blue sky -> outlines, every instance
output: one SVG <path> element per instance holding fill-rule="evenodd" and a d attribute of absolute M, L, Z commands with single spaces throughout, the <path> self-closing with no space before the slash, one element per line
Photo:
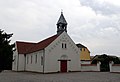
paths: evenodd
<path fill-rule="evenodd" d="M 120 6 L 120 0 L 0 0 L 0 25 L 1 29 L 2 29 L 9 33 L 14 33 L 13 37 L 11 38 L 14 43 L 16 40 L 23 41 L 37 42 L 42 40 L 52 35 L 56 34 L 56 24 L 59 18 L 61 11 L 61 9 L 63 9 L 63 13 L 68 23 L 68 33 L 74 41 L 76 43 L 81 43 L 86 46 L 87 46 L 90 51 L 91 51 L 91 55 L 102 54 L 107 53 L 105 54 L 120 56 Z"/>

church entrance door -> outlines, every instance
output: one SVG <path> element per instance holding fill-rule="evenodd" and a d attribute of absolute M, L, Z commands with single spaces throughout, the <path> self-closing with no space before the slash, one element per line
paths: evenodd
<path fill-rule="evenodd" d="M 67 72 L 67 60 L 61 60 L 60 63 L 60 71 L 63 72 Z"/>

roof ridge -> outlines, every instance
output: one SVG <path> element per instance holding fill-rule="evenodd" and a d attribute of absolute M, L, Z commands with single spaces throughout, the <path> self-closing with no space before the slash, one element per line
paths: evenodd
<path fill-rule="evenodd" d="M 49 37 L 42 40 L 37 43 L 38 44 L 42 42 L 51 38 L 55 36 L 57 36 L 57 34 L 54 35 Z"/>
<path fill-rule="evenodd" d="M 76 47 L 80 47 L 87 48 L 87 47 L 80 43 L 76 44 L 78 46 Z"/>
<path fill-rule="evenodd" d="M 17 41 L 15 42 L 24 43 L 35 44 L 37 43 L 34 42 L 29 42 L 21 41 Z"/>
<path fill-rule="evenodd" d="M 56 35 L 54 35 L 45 39 L 40 41 L 40 42 L 37 43 L 32 47 L 27 50 L 27 53 L 29 53 L 37 51 L 41 49 L 44 49 L 46 47 L 58 37 L 57 33 Z"/>

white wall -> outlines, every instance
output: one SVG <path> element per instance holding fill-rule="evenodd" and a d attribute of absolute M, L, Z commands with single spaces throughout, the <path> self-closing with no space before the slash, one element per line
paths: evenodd
<path fill-rule="evenodd" d="M 13 56 L 14 62 L 12 64 L 12 70 L 17 71 L 32 71 L 39 72 L 43 72 L 43 65 L 41 65 L 41 56 L 43 56 L 43 50 L 35 52 L 28 54 L 26 54 L 26 58 L 24 54 L 18 54 L 17 50 L 17 46 L 16 48 L 16 51 L 13 52 Z M 29 62 L 27 64 L 27 56 L 29 58 Z M 32 56 L 32 64 L 31 61 L 31 54 Z M 36 60 L 36 54 L 37 56 L 37 63 Z"/>
<path fill-rule="evenodd" d="M 67 36 L 66 32 L 63 32 L 59 37 L 46 48 L 45 49 L 45 64 L 44 68 L 45 66 L 45 70 L 46 74 L 48 72 L 56 72 L 60 71 L 60 61 L 57 60 L 61 59 L 61 56 L 64 55 L 68 56 L 68 60 L 69 59 L 72 61 L 68 61 L 67 68 L 68 70 L 66 71 L 80 71 L 80 63 L 79 54 L 80 52 L 78 48 L 68 35 Z M 66 43 L 67 44 L 67 48 L 65 49 L 62 48 L 62 43 Z"/>
<path fill-rule="evenodd" d="M 90 64 L 92 62 L 90 61 L 81 61 L 81 64 Z"/>
<path fill-rule="evenodd" d="M 15 50 L 13 57 L 14 60 L 12 64 L 12 70 L 17 71 L 24 71 L 24 61 L 25 59 L 24 54 L 19 54 L 19 56 Z"/>
<path fill-rule="evenodd" d="M 13 60 L 14 60 L 12 64 L 12 70 L 17 71 L 24 71 L 24 61 L 25 59 L 24 54 L 18 54 L 17 47 L 16 43 L 15 42 L 15 47 L 16 49 L 13 53 Z"/>
<path fill-rule="evenodd" d="M 81 71 L 98 71 L 97 68 L 97 64 L 96 66 L 92 65 L 94 66 L 90 65 L 92 66 L 81 66 Z"/>
<path fill-rule="evenodd" d="M 81 67 L 81 71 L 100 71 L 100 64 L 102 63 L 98 62 L 97 64 L 82 64 Z"/>
<path fill-rule="evenodd" d="M 97 65 L 92 65 L 88 66 L 81 66 L 81 71 L 99 71 L 97 67 Z"/>
<path fill-rule="evenodd" d="M 110 68 L 110 72 L 120 72 L 120 64 L 115 64 L 112 62 L 109 63 Z"/>
<path fill-rule="evenodd" d="M 19 60 L 18 63 L 19 61 L 18 66 L 18 71 L 24 71 L 25 59 L 24 54 L 19 54 L 18 59 L 19 57 Z"/>
<path fill-rule="evenodd" d="M 120 65 L 113 65 L 112 68 L 112 72 L 120 72 Z"/>
<path fill-rule="evenodd" d="M 32 71 L 39 72 L 43 72 L 43 65 L 41 65 L 41 56 L 43 56 L 43 50 L 35 52 L 34 53 L 26 54 L 26 71 Z M 36 60 L 36 54 L 37 56 L 37 63 Z M 32 63 L 31 60 L 31 55 L 32 57 Z"/>
<path fill-rule="evenodd" d="M 12 63 L 12 70 L 17 71 L 17 65 L 18 61 L 17 63 L 18 57 L 17 51 L 14 51 L 13 54 L 13 59 L 14 61 Z"/>

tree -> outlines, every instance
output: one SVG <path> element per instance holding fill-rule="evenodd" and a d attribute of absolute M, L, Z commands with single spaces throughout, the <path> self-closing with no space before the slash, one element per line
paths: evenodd
<path fill-rule="evenodd" d="M 100 65 L 101 71 L 109 71 L 110 70 L 109 67 L 109 62 L 112 61 L 115 63 L 113 64 L 120 64 L 120 59 L 119 58 L 115 56 L 111 56 L 104 54 L 100 55 L 96 55 L 94 59 L 93 59 L 91 63 L 93 64 L 97 64 L 98 61 L 102 62 L 101 63 L 101 67 Z"/>
<path fill-rule="evenodd" d="M 0 28 L 0 70 L 3 70 L 8 69 L 6 70 L 11 69 L 12 69 L 12 62 L 13 50 L 15 46 L 14 44 L 10 44 L 11 40 L 9 39 L 11 38 L 13 34 L 8 34 L 2 30 Z"/>

